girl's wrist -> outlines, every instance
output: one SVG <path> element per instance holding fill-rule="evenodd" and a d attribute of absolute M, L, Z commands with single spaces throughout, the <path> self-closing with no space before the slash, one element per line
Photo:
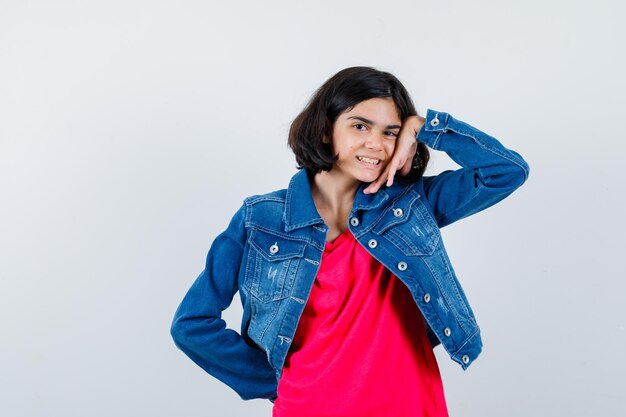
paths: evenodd
<path fill-rule="evenodd" d="M 418 115 L 412 115 L 414 116 L 409 116 L 406 120 L 405 118 L 405 123 L 408 123 L 412 132 L 413 132 L 413 136 L 416 137 L 419 132 L 424 124 L 425 124 L 426 119 L 425 118 Z"/>

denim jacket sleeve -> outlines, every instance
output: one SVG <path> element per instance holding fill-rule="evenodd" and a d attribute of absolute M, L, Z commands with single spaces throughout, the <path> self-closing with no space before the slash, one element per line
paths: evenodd
<path fill-rule="evenodd" d="M 207 372 L 233 389 L 244 400 L 255 398 L 273 398 L 276 394 L 276 376 L 263 351 L 246 343 L 242 336 L 234 330 L 226 328 L 226 323 L 221 317 L 222 311 L 228 307 L 238 289 L 238 276 L 247 235 L 244 227 L 246 208 L 245 202 L 231 220 L 226 230 L 217 236 L 211 245 L 206 260 L 205 268 L 193 283 L 175 313 L 170 332 L 177 346 L 194 362 Z"/>
<path fill-rule="evenodd" d="M 424 143 L 430 148 L 446 152 L 448 156 L 462 167 L 456 170 L 446 170 L 435 176 L 424 176 L 423 180 L 425 195 L 433 210 L 437 223 L 440 228 L 492 206 L 506 197 L 525 182 L 529 174 L 529 164 L 516 152 L 506 148 L 495 138 L 446 113 L 428 109 L 425 123 L 417 134 L 417 140 Z"/>

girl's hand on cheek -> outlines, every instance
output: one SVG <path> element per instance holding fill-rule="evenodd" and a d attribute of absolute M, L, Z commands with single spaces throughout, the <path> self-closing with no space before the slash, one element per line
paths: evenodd
<path fill-rule="evenodd" d="M 413 158 L 417 150 L 417 142 L 416 138 L 417 134 L 425 122 L 425 118 L 416 115 L 406 118 L 398 135 L 392 157 L 379 177 L 371 183 L 368 187 L 363 190 L 365 194 L 377 192 L 385 181 L 388 188 L 392 185 L 395 174 L 398 169 L 403 177 L 410 172 Z"/>

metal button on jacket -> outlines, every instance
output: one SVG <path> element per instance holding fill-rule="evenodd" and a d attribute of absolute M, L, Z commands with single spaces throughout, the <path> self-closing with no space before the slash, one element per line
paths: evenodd
<path fill-rule="evenodd" d="M 376 240 L 374 239 L 372 239 L 368 241 L 368 246 L 371 248 L 376 248 L 378 244 Z"/>
<path fill-rule="evenodd" d="M 439 123 L 439 121 L 436 114 L 435 117 L 435 118 L 431 120 L 430 124 L 434 127 L 438 125 Z"/>
<path fill-rule="evenodd" d="M 430 299 L 430 294 L 428 293 L 426 293 L 423 297 L 424 302 L 429 303 Z"/>
<path fill-rule="evenodd" d="M 445 336 L 449 337 L 451 335 L 451 331 L 450 328 L 446 327 L 444 330 L 444 332 Z"/>
<path fill-rule="evenodd" d="M 463 363 L 467 364 L 468 362 L 469 364 L 469 356 L 467 355 L 463 355 L 462 359 Z"/>
<path fill-rule="evenodd" d="M 350 224 L 353 226 L 357 226 L 359 225 L 359 221 L 356 217 L 352 217 L 350 220 Z"/>
<path fill-rule="evenodd" d="M 397 208 L 393 210 L 393 212 L 395 217 L 402 217 L 403 215 L 403 210 L 401 208 Z"/>
<path fill-rule="evenodd" d="M 277 253 L 279 251 L 279 247 L 278 247 L 277 243 L 276 243 L 272 245 L 269 250 L 272 255 Z"/>
<path fill-rule="evenodd" d="M 403 271 L 407 269 L 407 263 L 403 261 L 400 261 L 397 266 L 400 271 Z"/>

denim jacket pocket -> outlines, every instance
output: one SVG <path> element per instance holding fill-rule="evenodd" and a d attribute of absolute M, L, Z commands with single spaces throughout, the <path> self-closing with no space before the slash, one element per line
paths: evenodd
<path fill-rule="evenodd" d="M 403 196 L 389 205 L 383 215 L 373 228 L 373 232 L 387 239 L 398 249 L 408 256 L 418 256 L 431 255 L 435 250 L 440 239 L 440 234 L 437 225 L 422 201 L 422 196 L 412 189 Z"/>
<path fill-rule="evenodd" d="M 253 227 L 248 240 L 250 247 L 248 255 L 246 274 L 244 286 L 251 294 L 264 303 L 280 300 L 289 296 L 289 292 L 302 259 L 307 242 L 299 239 L 290 238 L 280 234 Z"/>

